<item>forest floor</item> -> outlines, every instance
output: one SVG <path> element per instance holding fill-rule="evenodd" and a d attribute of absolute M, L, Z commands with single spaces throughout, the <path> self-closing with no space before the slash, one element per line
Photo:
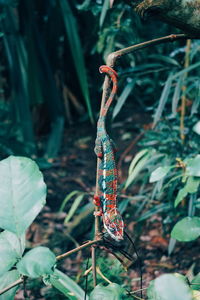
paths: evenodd
<path fill-rule="evenodd" d="M 40 245 L 47 246 L 57 255 L 64 253 L 76 247 L 86 241 L 93 239 L 94 223 L 92 198 L 95 188 L 96 164 L 96 158 L 93 151 L 95 136 L 95 130 L 89 123 L 80 123 L 66 129 L 63 141 L 63 145 L 58 157 L 52 161 L 52 167 L 43 171 L 44 176 L 48 191 L 47 203 L 43 210 L 28 231 L 27 235 L 29 248 Z M 125 210 L 130 212 L 124 214 L 126 225 L 126 230 L 135 242 L 135 246 L 140 256 L 142 267 L 143 287 L 145 296 L 145 289 L 151 280 L 163 273 L 167 273 L 178 272 L 184 275 L 194 267 L 195 273 L 200 266 L 199 257 L 200 244 L 198 241 L 190 243 L 177 243 L 173 252 L 169 258 L 168 254 L 169 232 L 163 224 L 163 214 L 156 214 L 144 221 L 138 223 L 134 216 L 134 208 L 129 205 Z M 148 115 L 147 117 L 135 114 L 124 121 L 115 122 L 113 129 L 115 141 L 119 150 L 118 153 L 118 160 L 122 157 L 120 173 L 120 181 L 123 182 L 127 175 L 128 166 L 138 149 L 138 146 L 131 142 L 140 134 L 139 128 L 142 124 L 143 120 L 148 120 Z M 67 258 L 59 263 L 58 267 L 64 272 L 73 278 L 84 287 L 82 276 L 87 267 L 86 266 L 87 258 L 91 255 L 88 249 L 82 252 Z M 122 282 L 133 291 L 140 289 L 140 270 L 138 261 L 130 262 L 127 258 L 122 256 L 125 264 L 129 265 L 128 271 L 122 271 L 118 283 Z M 49 288 L 35 281 L 27 285 L 27 292 L 30 299 L 36 299 L 40 300 L 47 299 L 67 299 L 58 293 Z M 59 209 L 66 196 L 73 191 L 80 191 L 88 193 L 82 200 L 77 214 L 76 212 L 66 226 L 64 220 L 71 206 L 73 199 L 68 202 L 63 212 L 59 212 Z M 99 257 L 109 257 L 111 261 L 110 270 L 115 263 L 116 258 L 102 249 L 97 252 Z M 20 300 L 24 299 L 22 290 L 19 291 L 15 299 Z M 128 193 L 132 195 L 137 192 L 139 186 L 135 186 Z M 104 266 L 103 270 L 110 281 L 109 273 Z M 140 296 L 139 292 L 135 295 Z"/>

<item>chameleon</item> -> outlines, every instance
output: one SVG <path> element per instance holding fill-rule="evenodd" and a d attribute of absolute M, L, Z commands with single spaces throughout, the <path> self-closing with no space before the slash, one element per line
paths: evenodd
<path fill-rule="evenodd" d="M 116 241 L 123 240 L 124 226 L 123 220 L 119 211 L 117 207 L 117 184 L 118 180 L 117 175 L 117 170 L 115 160 L 115 148 L 113 142 L 107 133 L 105 124 L 106 120 L 107 113 L 112 102 L 116 94 L 117 90 L 117 75 L 116 71 L 109 67 L 104 65 L 99 68 L 100 73 L 105 73 L 109 76 L 113 83 L 112 90 L 107 101 L 102 109 L 97 124 L 97 136 L 95 142 L 95 148 L 94 150 L 97 156 L 100 160 L 98 175 L 98 182 L 99 190 L 98 195 L 94 195 L 94 204 L 100 207 L 100 211 L 94 214 L 97 215 L 102 216 L 103 222 L 104 227 L 110 236 Z"/>

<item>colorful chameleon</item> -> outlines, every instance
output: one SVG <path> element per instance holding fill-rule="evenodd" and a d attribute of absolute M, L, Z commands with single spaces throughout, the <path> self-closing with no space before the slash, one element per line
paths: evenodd
<path fill-rule="evenodd" d="M 123 239 L 124 224 L 120 213 L 117 208 L 117 170 L 115 162 L 115 158 L 114 154 L 115 150 L 113 143 L 106 131 L 105 125 L 107 113 L 117 91 L 117 74 L 112 68 L 103 65 L 99 69 L 100 73 L 105 73 L 111 78 L 113 85 L 111 93 L 108 99 L 103 108 L 98 120 L 97 127 L 97 137 L 95 143 L 95 152 L 100 161 L 98 177 L 99 195 L 94 196 L 94 204 L 100 207 L 100 211 L 95 214 L 97 215 L 102 215 L 104 227 L 108 233 L 114 240 L 119 241 Z"/>

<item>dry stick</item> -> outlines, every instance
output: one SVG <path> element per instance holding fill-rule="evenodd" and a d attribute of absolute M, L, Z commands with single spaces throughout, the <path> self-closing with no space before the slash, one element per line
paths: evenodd
<path fill-rule="evenodd" d="M 186 89 L 186 83 L 182 86 L 182 90 L 183 94 L 181 98 L 181 108 L 180 125 L 180 135 L 182 143 L 183 145 L 185 140 L 184 125 L 185 114 L 186 106 L 186 97 L 185 93 Z M 184 68 L 185 68 L 189 67 L 190 59 L 189 55 L 190 53 L 191 43 L 191 39 L 187 39 L 185 55 L 185 59 Z M 185 73 L 184 79 L 186 79 L 188 73 Z"/>
<path fill-rule="evenodd" d="M 101 241 L 101 239 L 96 239 L 98 240 L 93 240 L 86 243 L 74 249 L 67 252 L 56 257 L 56 260 L 60 260 L 65 258 L 83 249 L 93 245 L 96 244 L 100 243 Z"/>

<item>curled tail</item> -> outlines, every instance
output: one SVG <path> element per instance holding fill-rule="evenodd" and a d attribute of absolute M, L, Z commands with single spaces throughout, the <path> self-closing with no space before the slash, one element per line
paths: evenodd
<path fill-rule="evenodd" d="M 109 97 L 104 106 L 102 112 L 102 117 L 106 117 L 108 111 L 110 106 L 111 105 L 114 98 L 117 92 L 118 85 L 118 81 L 117 79 L 118 75 L 116 71 L 110 67 L 106 65 L 101 65 L 99 69 L 100 73 L 105 73 L 111 78 L 113 85 L 112 90 Z"/>

